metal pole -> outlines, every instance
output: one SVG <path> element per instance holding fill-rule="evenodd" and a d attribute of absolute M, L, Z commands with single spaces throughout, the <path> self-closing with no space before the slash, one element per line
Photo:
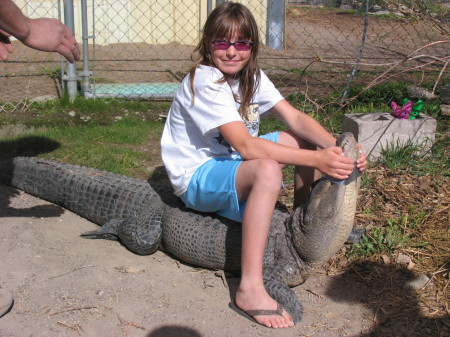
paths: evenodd
<path fill-rule="evenodd" d="M 64 94 L 65 90 L 65 86 L 64 73 L 65 67 L 64 57 L 60 56 L 60 66 L 61 92 L 61 96 Z M 61 1 L 59 0 L 58 3 L 58 18 L 61 22 L 62 21 L 62 17 L 61 12 L 62 14 L 61 5 Z"/>
<path fill-rule="evenodd" d="M 81 0 L 81 5 L 82 27 L 82 34 L 83 56 L 83 70 L 82 74 L 83 82 L 82 91 L 84 96 L 86 92 L 90 92 L 89 79 L 90 75 L 89 70 L 89 51 L 88 40 L 91 36 L 88 36 L 88 30 L 87 7 L 87 0 Z"/>
<path fill-rule="evenodd" d="M 365 7 L 365 11 L 364 22 L 362 38 L 361 44 L 359 50 L 358 56 L 353 69 L 350 75 L 349 80 L 342 96 L 341 103 L 344 104 L 346 100 L 346 98 L 352 82 L 356 74 L 357 70 L 357 68 L 362 58 L 363 54 L 363 50 L 365 46 L 366 37 L 367 33 L 368 22 L 369 12 L 369 5 L 370 1 L 366 0 Z"/>
<path fill-rule="evenodd" d="M 76 72 L 76 65 L 74 62 L 73 64 L 67 61 L 66 66 L 67 74 L 65 78 L 67 82 L 67 90 L 69 97 L 70 102 L 74 102 L 77 92 L 77 82 L 78 78 Z M 75 36 L 74 19 L 74 11 L 73 0 L 64 0 L 64 22 L 72 32 Z"/>
<path fill-rule="evenodd" d="M 207 0 L 207 15 L 209 15 L 211 13 L 212 9 L 212 0 Z"/>
<path fill-rule="evenodd" d="M 267 35 L 266 41 L 267 46 L 277 50 L 283 49 L 284 45 L 284 39 L 285 17 L 285 0 L 268 0 L 268 12 Z"/>

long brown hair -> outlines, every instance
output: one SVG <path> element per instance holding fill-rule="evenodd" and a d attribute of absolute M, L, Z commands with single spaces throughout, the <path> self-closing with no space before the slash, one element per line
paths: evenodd
<path fill-rule="evenodd" d="M 240 38 L 253 42 L 250 58 L 248 64 L 236 75 L 239 79 L 239 86 L 243 97 L 234 97 L 240 104 L 239 113 L 246 119 L 248 110 L 251 100 L 259 86 L 260 80 L 260 69 L 258 64 L 257 57 L 259 46 L 259 37 L 257 24 L 250 10 L 242 4 L 230 2 L 223 2 L 216 7 L 208 17 L 205 23 L 201 40 L 195 49 L 191 58 L 196 63 L 190 71 L 190 83 L 193 94 L 195 97 L 194 84 L 194 77 L 196 68 L 200 65 L 214 66 L 211 57 L 211 41 L 216 39 L 231 38 L 234 33 L 238 33 Z M 225 74 L 221 82 L 227 81 Z"/>

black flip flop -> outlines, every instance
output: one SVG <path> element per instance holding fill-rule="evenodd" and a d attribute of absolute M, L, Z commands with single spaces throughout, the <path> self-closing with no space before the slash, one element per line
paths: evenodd
<path fill-rule="evenodd" d="M 262 309 L 260 310 L 251 310 L 245 311 L 239 308 L 236 304 L 235 300 L 234 299 L 229 303 L 230 308 L 242 316 L 254 322 L 266 327 L 266 326 L 261 324 L 255 320 L 254 316 L 282 316 L 284 309 L 278 302 L 277 305 L 277 309 L 273 310 Z"/>

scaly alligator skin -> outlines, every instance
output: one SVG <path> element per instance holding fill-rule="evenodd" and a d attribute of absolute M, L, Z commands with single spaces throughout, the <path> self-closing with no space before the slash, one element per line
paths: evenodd
<path fill-rule="evenodd" d="M 241 240 L 241 224 L 232 221 L 213 214 L 205 214 L 186 209 L 180 200 L 174 196 L 170 186 L 144 181 L 94 169 L 49 161 L 33 157 L 17 157 L 0 162 L 0 182 L 59 205 L 101 226 L 99 230 L 82 234 L 85 238 L 98 238 L 119 240 L 130 250 L 140 255 L 151 254 L 158 249 L 169 253 L 187 263 L 207 268 L 220 269 L 238 274 L 240 270 Z M 269 294 L 289 311 L 296 322 L 301 320 L 303 307 L 290 287 L 303 283 L 312 269 L 328 261 L 342 246 L 352 230 L 359 183 L 357 176 L 343 183 L 333 183 L 324 176 L 315 186 L 305 207 L 299 207 L 291 214 L 276 208 L 273 218 L 264 258 L 264 281 Z M 355 160 L 360 157 L 352 134 L 346 133 L 339 138 L 337 145 L 342 147 L 346 155 Z"/>

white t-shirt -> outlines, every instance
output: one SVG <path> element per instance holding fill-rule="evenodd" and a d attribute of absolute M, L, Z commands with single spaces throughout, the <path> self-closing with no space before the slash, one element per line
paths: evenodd
<path fill-rule="evenodd" d="M 201 65 L 196 69 L 194 82 L 195 96 L 194 101 L 190 84 L 190 74 L 184 78 L 176 94 L 168 114 L 161 141 L 161 150 L 162 158 L 176 195 L 180 196 L 186 191 L 192 176 L 198 167 L 214 157 L 229 156 L 236 154 L 228 143 L 218 130 L 220 126 L 233 121 L 244 121 L 252 136 L 258 136 L 260 120 L 260 115 L 266 112 L 283 98 L 279 92 L 265 74 L 261 70 L 261 78 L 260 85 L 251 103 L 248 121 L 243 120 L 238 111 L 239 107 L 233 96 L 233 92 L 239 96 L 239 84 L 236 80 L 220 83 L 223 75 L 217 68 Z"/>

